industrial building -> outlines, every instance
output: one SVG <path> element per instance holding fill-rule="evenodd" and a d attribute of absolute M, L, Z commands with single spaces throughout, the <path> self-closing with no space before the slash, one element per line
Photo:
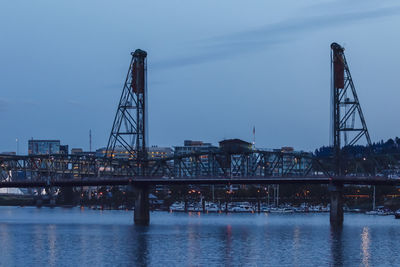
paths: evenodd
<path fill-rule="evenodd" d="M 59 154 L 60 152 L 60 140 L 36 140 L 32 139 L 28 141 L 28 154 L 31 155 L 38 155 L 55 154 Z"/>
<path fill-rule="evenodd" d="M 132 158 L 135 154 L 135 152 L 130 152 L 123 147 L 121 146 L 116 145 L 113 151 L 107 151 L 106 147 L 101 148 L 96 150 L 96 156 L 98 157 L 102 157 L 106 155 L 112 155 L 113 158 L 120 159 L 128 159 Z M 147 148 L 148 155 L 148 159 L 158 159 L 165 158 L 169 157 L 173 155 L 173 151 L 172 148 L 168 147 L 163 147 L 154 146 Z"/>

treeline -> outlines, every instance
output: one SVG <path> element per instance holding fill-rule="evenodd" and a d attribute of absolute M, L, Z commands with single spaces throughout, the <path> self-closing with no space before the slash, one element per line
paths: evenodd
<path fill-rule="evenodd" d="M 373 143 L 371 147 L 367 145 L 362 145 L 346 146 L 342 148 L 342 155 L 349 158 L 357 158 L 361 159 L 368 156 L 372 154 L 376 155 L 395 154 L 400 154 L 400 138 L 395 136 L 395 139 L 391 139 L 391 138 L 386 141 L 381 140 L 381 142 Z M 322 148 L 316 149 L 314 153 L 316 157 L 321 158 L 330 158 L 333 154 L 333 146 L 323 146 Z"/>
<path fill-rule="evenodd" d="M 380 142 L 374 143 L 370 146 L 366 145 L 362 145 L 346 146 L 341 149 L 341 174 L 379 174 L 386 175 L 393 174 L 396 170 L 400 170 L 400 138 L 396 137 L 395 139 L 390 139 L 386 141 L 381 140 Z M 314 155 L 323 165 L 325 171 L 335 171 L 336 168 L 334 164 L 333 157 L 334 154 L 333 147 L 328 146 L 324 146 L 315 150 Z"/>

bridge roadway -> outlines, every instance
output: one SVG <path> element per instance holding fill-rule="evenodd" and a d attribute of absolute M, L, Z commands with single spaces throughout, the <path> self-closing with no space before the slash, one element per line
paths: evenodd
<path fill-rule="evenodd" d="M 127 185 L 144 185 L 148 186 L 155 185 L 183 185 L 198 184 L 205 185 L 228 184 L 332 184 L 367 185 L 400 185 L 400 179 L 389 179 L 385 177 L 375 176 L 362 177 L 350 176 L 337 177 L 331 178 L 324 176 L 294 177 L 281 177 L 272 176 L 268 177 L 239 177 L 235 178 L 219 177 L 170 178 L 150 177 L 122 178 L 116 178 L 108 177 L 69 179 L 45 180 L 31 181 L 33 180 L 13 181 L 4 181 L 0 182 L 0 188 L 24 188 L 47 187 L 70 187 L 93 186 L 104 186 Z"/>

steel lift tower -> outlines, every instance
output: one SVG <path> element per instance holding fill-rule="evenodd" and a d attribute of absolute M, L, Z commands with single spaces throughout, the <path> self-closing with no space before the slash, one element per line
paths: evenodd
<path fill-rule="evenodd" d="M 129 153 L 129 157 L 136 161 L 137 176 L 145 176 L 146 174 L 147 148 L 146 150 L 147 128 L 147 54 L 144 50 L 137 49 L 135 52 L 131 53 L 132 57 L 129 67 L 128 73 L 125 81 L 120 100 L 107 146 L 106 157 L 114 157 L 116 151 L 116 147 L 119 146 Z"/>
<path fill-rule="evenodd" d="M 371 142 L 367 127 L 350 72 L 345 56 L 343 47 L 336 43 L 331 43 L 331 87 L 332 109 L 332 130 L 335 170 L 335 176 L 339 176 L 343 175 L 341 157 L 342 159 L 341 150 L 342 146 L 352 146 L 364 136 L 369 146 L 371 146 Z M 332 224 L 342 224 L 343 220 L 343 208 L 342 189 L 343 185 L 333 183 L 330 185 L 331 197 L 331 210 L 330 219 Z"/>
<path fill-rule="evenodd" d="M 336 175 L 341 175 L 341 149 L 342 145 L 347 146 L 352 146 L 364 136 L 369 146 L 371 146 L 371 142 L 367 127 L 361 107 L 344 53 L 344 48 L 335 42 L 330 45 L 332 50 L 331 59 L 332 78 L 331 82 L 332 102 L 333 111 L 332 116 L 333 141 L 334 153 L 335 153 Z"/>
<path fill-rule="evenodd" d="M 147 54 L 144 50 L 137 49 L 135 52 L 131 53 L 132 57 L 129 67 L 128 73 L 126 78 L 108 142 L 106 156 L 113 158 L 116 152 L 116 145 L 120 146 L 129 153 L 129 158 L 133 160 L 135 164 L 135 171 L 134 175 L 141 177 L 146 176 L 147 172 L 147 149 L 146 147 L 147 133 Z M 150 217 L 149 210 L 149 189 L 147 185 L 137 185 L 132 188 L 135 192 L 136 197 L 135 201 L 134 222 L 139 225 L 148 225 Z"/>

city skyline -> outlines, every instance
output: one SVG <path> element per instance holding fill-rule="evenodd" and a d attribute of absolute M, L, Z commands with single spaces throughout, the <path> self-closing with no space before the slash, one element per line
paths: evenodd
<path fill-rule="evenodd" d="M 201 140 L 215 144 L 220 140 L 234 138 L 253 141 L 252 129 L 256 126 L 256 146 L 274 148 L 291 145 L 297 150 L 313 150 L 329 143 L 330 43 L 336 41 L 344 46 L 355 84 L 373 142 L 394 137 L 400 132 L 400 127 L 396 123 L 396 73 L 400 59 L 397 50 L 400 40 L 391 30 L 399 21 L 400 7 L 394 0 L 377 4 L 373 1 L 354 2 L 338 1 L 325 1 L 316 5 L 311 1 L 290 4 L 257 2 L 258 10 L 238 1 L 227 3 L 160 3 L 156 8 L 150 4 L 117 2 L 110 11 L 105 3 L 94 4 L 75 2 L 50 4 L 44 0 L 36 3 L 26 3 L 26 8 L 17 13 L 18 4 L 12 3 L 3 4 L 0 19 L 7 27 L 0 30 L 6 41 L 0 45 L 0 56 L 3 63 L 0 68 L 2 94 L 0 98 L 0 110 L 5 126 L 1 132 L 0 151 L 15 151 L 19 139 L 19 152 L 27 151 L 28 139 L 59 139 L 73 147 L 89 148 L 89 129 L 93 131 L 93 148 L 106 146 L 130 58 L 130 52 L 140 47 L 148 52 L 149 131 L 150 145 L 169 146 L 180 144 L 186 139 Z M 134 16 L 125 10 L 140 8 Z M 151 19 L 145 24 L 138 23 L 150 15 Z M 86 17 L 87 13 L 95 13 L 99 16 Z M 115 13 L 127 15 L 116 17 Z M 219 15 L 224 12 L 223 20 Z"/>

